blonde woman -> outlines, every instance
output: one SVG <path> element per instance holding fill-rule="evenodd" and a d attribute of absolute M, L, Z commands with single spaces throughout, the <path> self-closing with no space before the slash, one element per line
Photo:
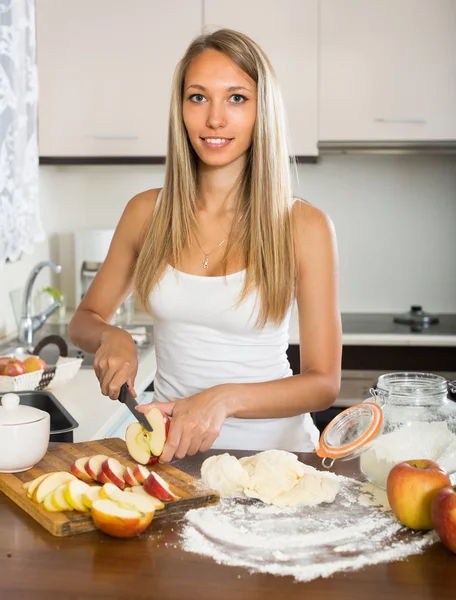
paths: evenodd
<path fill-rule="evenodd" d="M 153 317 L 157 365 L 154 399 L 172 419 L 168 439 L 161 458 L 163 462 L 215 448 L 258 450 L 273 448 L 295 451 L 312 451 L 319 435 L 309 413 L 327 409 L 339 394 L 341 359 L 341 326 L 338 306 L 337 259 L 334 230 L 326 214 L 304 201 L 292 199 L 289 163 L 281 97 L 270 62 L 258 45 L 243 33 L 224 29 L 194 39 L 177 67 L 172 92 L 164 188 L 145 191 L 130 199 L 119 222 L 108 255 L 69 325 L 70 338 L 80 347 L 96 355 L 94 366 L 103 394 L 115 400 L 126 381 L 133 390 L 138 356 L 130 334 L 109 324 L 116 310 L 132 289 Z M 293 301 L 297 301 L 301 347 L 301 374 L 293 376 L 287 359 L 288 325 Z"/>

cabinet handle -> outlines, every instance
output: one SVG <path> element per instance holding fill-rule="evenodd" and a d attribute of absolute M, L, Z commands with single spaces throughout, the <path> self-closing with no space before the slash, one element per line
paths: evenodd
<path fill-rule="evenodd" d="M 383 123 L 396 123 L 417 124 L 424 124 L 426 123 L 426 119 L 422 118 L 376 118 L 375 117 L 374 122 Z"/>
<path fill-rule="evenodd" d="M 133 140 L 138 139 L 138 135 L 124 134 L 95 134 L 91 136 L 95 139 L 102 140 Z"/>

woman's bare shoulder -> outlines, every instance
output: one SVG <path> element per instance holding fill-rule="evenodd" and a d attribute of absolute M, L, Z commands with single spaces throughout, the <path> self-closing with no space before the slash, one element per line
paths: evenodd
<path fill-rule="evenodd" d="M 305 251 L 306 253 L 315 251 L 321 244 L 332 246 L 335 242 L 335 231 L 333 223 L 331 219 L 323 210 L 300 198 L 296 198 L 292 207 L 292 219 L 293 229 L 297 250 Z"/>
<path fill-rule="evenodd" d="M 154 210 L 161 188 L 152 189 L 146 190 L 137 194 L 131 198 L 127 205 L 126 209 L 132 218 L 139 219 L 142 223 L 145 220 L 149 220 Z"/>

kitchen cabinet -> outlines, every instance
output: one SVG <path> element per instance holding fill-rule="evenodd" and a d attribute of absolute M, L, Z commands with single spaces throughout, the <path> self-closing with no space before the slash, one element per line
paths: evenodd
<path fill-rule="evenodd" d="M 169 104 L 172 78 L 175 67 L 192 38 L 201 32 L 201 0 L 133 0 L 127 4 L 119 0 L 58 0 L 36 0 L 38 74 L 40 95 L 39 106 L 39 145 L 41 157 L 122 156 L 127 157 L 164 156 L 166 152 Z"/>
<path fill-rule="evenodd" d="M 273 65 L 282 91 L 291 139 L 291 152 L 298 156 L 317 156 L 317 143 L 318 107 L 317 103 L 318 79 L 318 0 L 287 0 L 286 4 L 279 0 L 232 0 L 227 3 L 218 0 L 204 0 L 204 25 L 211 30 L 221 27 L 237 29 L 249 35 L 263 48 Z"/>
<path fill-rule="evenodd" d="M 456 140 L 456 2 L 451 0 L 338 0 L 320 0 L 320 99 L 319 140 L 324 141 L 347 141 L 364 140 L 371 141 Z"/>

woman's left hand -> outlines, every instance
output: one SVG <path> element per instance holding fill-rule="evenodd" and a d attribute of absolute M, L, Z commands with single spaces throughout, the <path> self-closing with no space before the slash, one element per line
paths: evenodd
<path fill-rule="evenodd" d="M 161 403 L 155 402 L 138 406 L 138 411 L 145 413 L 153 406 L 158 407 L 168 415 L 172 417 L 168 436 L 161 456 L 159 461 L 163 463 L 170 462 L 174 457 L 181 459 L 188 455 L 195 455 L 198 451 L 205 452 L 210 448 L 219 434 L 225 419 L 229 416 L 226 401 L 227 394 L 222 391 L 222 386 L 218 386 L 177 401 Z"/>

